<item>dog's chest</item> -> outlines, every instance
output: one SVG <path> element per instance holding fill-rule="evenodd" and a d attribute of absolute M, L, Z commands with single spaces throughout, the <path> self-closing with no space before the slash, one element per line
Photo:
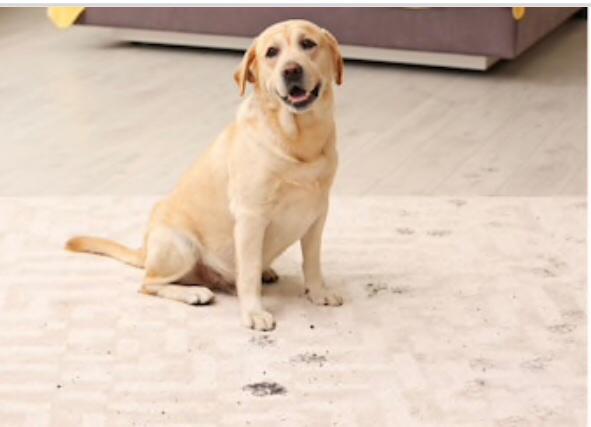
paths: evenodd
<path fill-rule="evenodd" d="M 277 252 L 281 252 L 290 245 L 301 238 L 320 215 L 325 207 L 324 202 L 326 190 L 322 188 L 320 183 L 316 181 L 304 186 L 294 183 L 285 182 L 281 184 L 280 193 L 270 217 L 270 221 L 266 236 L 267 253 L 272 253 L 274 257 Z"/>

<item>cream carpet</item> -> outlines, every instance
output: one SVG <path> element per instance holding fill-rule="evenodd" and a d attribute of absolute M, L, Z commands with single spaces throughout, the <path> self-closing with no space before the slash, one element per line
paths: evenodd
<path fill-rule="evenodd" d="M 344 295 L 346 304 L 339 308 L 315 307 L 302 298 L 298 251 L 290 250 L 274 266 L 283 277 L 278 284 L 265 287 L 265 302 L 275 314 L 279 327 L 271 333 L 256 333 L 240 327 L 236 297 L 219 294 L 213 306 L 193 307 L 137 293 L 142 272 L 105 258 L 65 253 L 61 248 L 67 237 L 79 233 L 102 234 L 133 245 L 139 244 L 153 198 L 0 198 L 0 425 L 5 426 L 365 426 L 503 426 L 583 426 L 585 421 L 586 345 L 586 204 L 584 198 L 335 198 L 325 237 L 324 262 L 327 281 Z"/>

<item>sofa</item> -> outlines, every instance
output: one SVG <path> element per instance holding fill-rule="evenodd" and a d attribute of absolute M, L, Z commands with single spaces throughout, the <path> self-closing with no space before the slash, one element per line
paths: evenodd
<path fill-rule="evenodd" d="M 481 70 L 486 70 L 499 60 L 513 60 L 580 10 L 575 7 L 534 7 L 522 8 L 500 7 L 443 7 L 421 8 L 381 7 L 171 7 L 125 8 L 89 7 L 80 14 L 75 24 L 81 26 L 96 26 L 111 30 L 117 38 L 133 42 L 167 44 L 242 50 L 246 48 L 253 37 L 274 22 L 294 18 L 308 19 L 330 30 L 340 41 L 345 58 Z"/>

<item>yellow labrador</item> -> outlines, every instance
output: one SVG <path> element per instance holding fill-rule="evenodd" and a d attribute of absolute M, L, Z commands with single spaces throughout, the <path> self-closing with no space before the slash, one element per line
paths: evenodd
<path fill-rule="evenodd" d="M 90 237 L 76 237 L 68 241 L 67 248 L 73 251 L 107 255 L 146 270 L 142 292 L 193 304 L 205 304 L 213 299 L 212 289 L 236 285 L 243 323 L 248 327 L 259 330 L 271 330 L 275 324 L 272 314 L 264 309 L 261 299 L 261 280 L 277 280 L 270 263 L 296 241 L 300 240 L 303 257 L 303 270 L 308 299 L 317 304 L 337 306 L 343 299 L 324 285 L 320 262 L 321 239 L 329 202 L 329 193 L 337 166 L 335 125 L 333 115 L 333 82 L 342 83 L 343 63 L 337 42 L 329 32 L 304 20 L 290 20 L 271 26 L 256 38 L 246 53 L 234 77 L 243 95 L 249 82 L 255 89 L 241 104 L 234 123 L 227 127 L 184 177 L 170 196 L 154 207 L 142 249 L 133 250 L 109 240 Z"/>

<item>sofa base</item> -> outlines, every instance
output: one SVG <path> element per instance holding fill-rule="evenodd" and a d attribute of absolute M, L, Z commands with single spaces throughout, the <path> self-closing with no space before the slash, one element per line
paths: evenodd
<path fill-rule="evenodd" d="M 380 48 L 360 46 L 341 45 L 342 55 L 347 59 L 394 63 L 450 68 L 485 71 L 497 62 L 498 58 L 485 56 L 450 53 L 417 51 L 409 50 Z M 245 50 L 250 45 L 252 38 L 244 37 L 176 32 L 118 28 L 116 29 L 108 29 L 116 39 L 131 42 L 150 44 L 175 45 L 197 47 L 236 50 Z"/>

